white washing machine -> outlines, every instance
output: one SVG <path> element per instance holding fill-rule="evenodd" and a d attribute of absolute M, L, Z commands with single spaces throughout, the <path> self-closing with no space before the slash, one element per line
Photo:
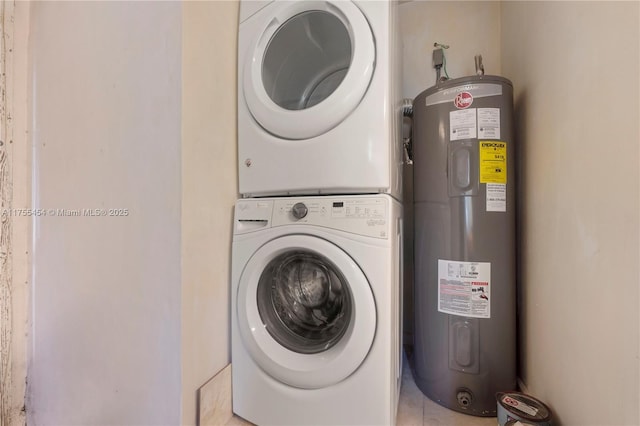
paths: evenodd
<path fill-rule="evenodd" d="M 318 1 L 314 0 L 294 1 L 242 1 L 240 5 L 240 16 L 238 50 L 238 101 L 239 191 L 244 197 L 309 194 L 388 193 L 400 200 L 401 194 L 401 167 L 403 159 L 402 134 L 402 100 L 400 96 L 400 49 L 396 32 L 396 1 Z"/>
<path fill-rule="evenodd" d="M 233 412 L 258 425 L 391 425 L 395 422 L 400 385 L 401 359 L 401 205 L 387 194 L 362 196 L 272 198 L 240 200 L 236 203 L 232 252 L 232 346 Z"/>

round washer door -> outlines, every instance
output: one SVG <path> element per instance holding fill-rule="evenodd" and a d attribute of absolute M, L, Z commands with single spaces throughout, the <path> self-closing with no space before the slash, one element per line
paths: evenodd
<path fill-rule="evenodd" d="M 288 235 L 271 241 L 259 248 L 247 263 L 240 277 L 237 299 L 237 318 L 243 342 L 254 361 L 269 375 L 281 382 L 298 388 L 313 389 L 325 387 L 338 383 L 353 373 L 365 359 L 374 340 L 376 321 L 375 304 L 371 288 L 364 274 L 358 266 L 342 249 L 324 239 L 307 235 Z"/>
<path fill-rule="evenodd" d="M 344 120 L 357 106 L 365 94 L 371 80 L 375 63 L 375 48 L 373 36 L 367 20 L 360 10 L 350 1 L 311 1 L 276 3 L 268 7 L 269 14 L 251 45 L 244 63 L 243 78 L 244 99 L 254 119 L 267 131 L 281 138 L 295 140 L 311 138 L 327 132 Z"/>

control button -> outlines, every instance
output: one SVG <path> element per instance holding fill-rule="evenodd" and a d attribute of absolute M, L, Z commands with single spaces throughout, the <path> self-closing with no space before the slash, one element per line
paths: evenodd
<path fill-rule="evenodd" d="M 308 209 L 304 203 L 300 202 L 295 204 L 292 208 L 292 214 L 296 219 L 300 219 L 304 218 L 307 214 L 308 213 Z"/>

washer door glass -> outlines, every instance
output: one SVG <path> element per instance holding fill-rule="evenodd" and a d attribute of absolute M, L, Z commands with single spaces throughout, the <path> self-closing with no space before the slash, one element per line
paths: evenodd
<path fill-rule="evenodd" d="M 335 345 L 345 333 L 349 325 L 352 308 L 352 300 L 346 280 L 335 266 L 324 256 L 306 251 L 294 251 L 284 253 L 272 260 L 262 274 L 258 284 L 258 307 L 260 315 L 268 331 L 275 340 L 290 350 L 301 353 L 317 353 L 328 349 Z"/>
<path fill-rule="evenodd" d="M 235 319 L 244 345 L 254 362 L 267 374 L 279 381 L 298 388 L 313 389 L 329 386 L 340 382 L 357 370 L 368 354 L 375 336 L 376 324 L 376 309 L 372 290 L 366 277 L 360 268 L 344 250 L 327 240 L 309 235 L 286 235 L 274 239 L 259 247 L 245 265 L 238 282 Z"/>
<path fill-rule="evenodd" d="M 272 37 L 265 52 L 262 67 L 262 81 L 269 97 L 279 106 L 288 110 L 299 110 L 311 107 L 321 102 L 334 92 L 343 80 L 351 63 L 352 48 L 349 33 L 344 24 L 334 15 L 324 11 L 315 10 L 298 14 L 283 24 Z"/>
<path fill-rule="evenodd" d="M 344 120 L 357 106 L 366 92 L 373 74 L 375 59 L 375 45 L 369 24 L 362 13 L 351 1 L 320 1 L 310 0 L 295 2 L 275 2 L 260 11 L 252 25 L 259 27 L 244 59 L 243 82 L 244 100 L 254 119 L 268 132 L 285 139 L 307 139 L 327 132 Z"/>

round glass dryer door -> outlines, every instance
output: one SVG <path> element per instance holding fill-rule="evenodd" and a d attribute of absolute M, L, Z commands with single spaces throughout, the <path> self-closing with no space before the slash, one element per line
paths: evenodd
<path fill-rule="evenodd" d="M 336 246 L 322 239 L 303 235 L 292 235 L 276 239 L 261 247 L 250 259 L 240 279 L 237 302 L 238 322 L 244 343 L 255 362 L 266 372 L 281 382 L 301 388 L 319 388 L 338 383 L 355 371 L 365 358 L 373 342 L 376 320 L 374 299 L 368 282 L 360 269 L 347 254 Z"/>
<path fill-rule="evenodd" d="M 366 18 L 354 4 L 348 1 L 306 1 L 302 2 L 287 2 L 274 6 L 252 46 L 245 61 L 243 88 L 246 103 L 254 118 L 267 131 L 284 139 L 306 139 L 325 133 L 343 121 L 356 107 L 366 92 L 372 75 L 375 61 L 375 48 L 372 34 Z"/>
<path fill-rule="evenodd" d="M 262 83 L 271 100 L 281 107 L 288 110 L 301 110 L 313 107 L 324 100 L 333 93 L 343 80 L 351 64 L 352 48 L 349 33 L 343 22 L 334 15 L 325 11 L 315 10 L 301 13 L 289 19 L 275 32 L 267 46 L 262 65 Z"/>

